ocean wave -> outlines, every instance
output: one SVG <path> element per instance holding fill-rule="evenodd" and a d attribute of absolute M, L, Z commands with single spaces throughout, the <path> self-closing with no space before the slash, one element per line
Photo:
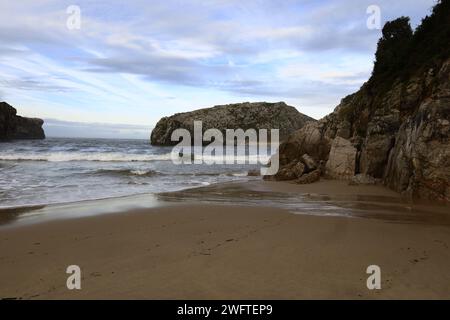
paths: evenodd
<path fill-rule="evenodd" d="M 114 162 L 138 162 L 161 161 L 166 161 L 171 160 L 171 154 L 152 154 L 148 155 L 134 154 L 128 154 L 113 152 L 92 153 L 74 152 L 51 152 L 49 153 L 32 153 L 0 154 L 0 160 L 7 161 L 38 161 L 59 162 L 82 161 Z"/>
<path fill-rule="evenodd" d="M 0 161 L 38 161 L 59 162 L 82 161 L 115 162 L 140 162 L 163 161 L 172 161 L 172 153 L 160 154 L 129 154 L 118 152 L 43 152 L 41 153 L 22 153 L 0 154 Z M 230 156 L 226 155 L 222 156 L 198 155 L 195 155 L 194 159 L 203 161 L 205 163 L 232 163 L 236 162 L 257 163 L 265 163 L 269 161 L 270 156 L 264 155 L 246 155 Z"/>
<path fill-rule="evenodd" d="M 89 175 L 103 175 L 126 176 L 146 177 L 159 176 L 164 176 L 195 177 L 248 177 L 248 171 L 236 172 L 182 172 L 166 173 L 160 172 L 153 170 L 147 170 L 125 169 L 99 169 L 92 172 L 86 173 Z"/>
<path fill-rule="evenodd" d="M 200 160 L 206 163 L 209 162 L 223 163 L 226 164 L 230 161 L 230 163 L 239 162 L 239 163 L 266 164 L 270 161 L 271 155 L 261 154 L 253 154 L 251 155 L 195 155 L 194 158 L 196 160 Z"/>
<path fill-rule="evenodd" d="M 160 175 L 162 174 L 158 172 L 153 170 L 142 170 L 122 169 L 99 169 L 92 173 L 95 175 L 108 175 L 127 176 L 131 176 L 148 177 Z"/>
<path fill-rule="evenodd" d="M 244 171 L 240 172 L 189 172 L 179 173 L 181 172 L 171 174 L 171 175 L 176 176 L 180 176 L 197 177 L 201 176 L 212 177 L 244 177 L 248 176 L 248 171 Z"/>

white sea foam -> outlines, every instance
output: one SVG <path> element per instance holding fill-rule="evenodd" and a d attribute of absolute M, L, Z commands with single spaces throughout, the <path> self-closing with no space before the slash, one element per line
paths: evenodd
<path fill-rule="evenodd" d="M 42 153 L 22 153 L 0 154 L 0 160 L 7 161 L 41 161 L 58 162 L 81 161 L 121 162 L 138 162 L 161 161 L 168 161 L 172 160 L 171 154 L 128 154 L 117 152 L 46 152 Z M 244 161 L 248 163 L 268 162 L 271 156 L 263 155 L 230 155 L 219 156 L 201 155 L 195 155 L 195 160 L 201 160 L 204 162 L 227 163 L 231 160 L 233 162 L 240 162 Z"/>
<path fill-rule="evenodd" d="M 130 173 L 134 175 L 140 176 L 144 176 L 154 174 L 156 173 L 152 170 L 131 170 Z"/>
<path fill-rule="evenodd" d="M 203 162 L 220 163 L 226 164 L 227 163 L 251 163 L 255 164 L 260 163 L 268 163 L 271 157 L 271 156 L 266 154 L 262 155 L 254 154 L 256 155 L 216 155 L 218 156 L 210 155 L 195 155 L 194 159 L 198 160 L 202 160 Z"/>
<path fill-rule="evenodd" d="M 247 179 L 247 171 L 259 167 L 237 164 L 231 166 L 227 160 L 224 165 L 208 165 L 206 160 L 218 160 L 219 156 L 197 155 L 204 160 L 202 165 L 178 165 L 172 162 L 171 149 L 167 147 L 157 147 L 149 145 L 147 141 L 133 140 L 115 140 L 101 139 L 97 140 L 75 139 L 49 139 L 41 141 L 22 141 L 11 143 L 0 144 L 0 207 L 10 207 L 34 205 L 46 205 L 54 203 L 70 202 L 162 192 L 168 192 L 223 182 Z M 247 157 L 240 155 L 236 158 L 231 155 L 228 160 L 238 160 Z M 193 158 L 189 155 L 185 155 L 188 160 Z M 250 155 L 255 159 L 256 155 Z"/>
<path fill-rule="evenodd" d="M 80 161 L 89 161 L 112 162 L 137 162 L 160 161 L 167 161 L 171 160 L 171 154 L 153 154 L 147 155 L 118 153 L 112 152 L 92 153 L 84 152 L 49 152 L 47 153 L 24 153 L 0 154 L 0 160 L 7 161 L 42 161 L 57 162 Z"/>

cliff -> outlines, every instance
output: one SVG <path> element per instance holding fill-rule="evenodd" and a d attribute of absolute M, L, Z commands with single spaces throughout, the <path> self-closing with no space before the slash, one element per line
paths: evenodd
<path fill-rule="evenodd" d="M 379 41 L 373 74 L 368 82 L 357 92 L 343 99 L 334 112 L 317 122 L 308 125 L 291 135 L 279 149 L 281 168 L 274 180 L 296 180 L 300 183 L 310 182 L 319 179 L 320 175 L 337 179 L 347 179 L 357 183 L 373 183 L 378 181 L 403 194 L 413 198 L 437 199 L 450 202 L 450 45 L 450 1 L 440 1 L 434 8 L 432 15 L 425 18 L 414 33 L 411 29 L 408 18 L 403 17 L 386 24 L 383 30 L 383 37 Z M 308 156 L 315 166 L 314 170 L 308 170 L 304 158 Z M 303 165 L 305 169 L 299 172 L 298 167 Z M 314 171 L 314 179 L 309 178 Z M 296 175 L 292 172 L 296 166 Z"/>
<path fill-rule="evenodd" d="M 174 130 L 181 128 L 188 129 L 193 136 L 193 129 L 194 121 L 202 121 L 203 131 L 214 128 L 225 132 L 225 129 L 253 129 L 257 130 L 262 129 L 280 129 L 280 139 L 284 139 L 291 133 L 301 128 L 309 121 L 315 121 L 314 119 L 300 113 L 293 107 L 287 105 L 283 102 L 275 103 L 258 102 L 260 103 L 243 103 L 217 106 L 210 108 L 202 109 L 190 112 L 176 114 L 170 117 L 164 117 L 156 125 L 151 134 L 151 141 L 152 145 L 173 145 L 178 143 L 171 141 L 171 135 Z"/>
<path fill-rule="evenodd" d="M 12 106 L 5 102 L 0 102 L 0 141 L 3 141 L 15 139 L 45 139 L 45 134 L 43 128 L 42 128 L 44 121 L 40 119 L 34 118 L 28 118 L 17 116 L 17 111 Z"/>

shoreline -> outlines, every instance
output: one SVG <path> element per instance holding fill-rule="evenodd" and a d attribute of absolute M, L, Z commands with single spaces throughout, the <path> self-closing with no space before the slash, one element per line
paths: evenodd
<path fill-rule="evenodd" d="M 349 185 L 347 181 L 322 179 L 312 184 L 300 185 L 289 182 L 280 182 L 257 180 L 220 182 L 204 186 L 183 189 L 176 191 L 156 193 L 144 193 L 132 195 L 45 205 L 34 205 L 0 209 L 0 229 L 19 227 L 23 225 L 49 222 L 53 220 L 63 220 L 109 214 L 114 214 L 134 210 L 148 209 L 187 204 L 194 205 L 198 204 L 209 205 L 247 206 L 254 207 L 266 206 L 286 210 L 292 213 L 308 215 L 367 218 L 392 221 L 426 223 L 450 225 L 450 217 L 447 213 L 448 205 L 423 201 L 410 201 L 399 194 L 381 185 Z"/>
<path fill-rule="evenodd" d="M 150 202 L 156 206 L 136 208 L 142 198 L 134 198 L 126 204 L 109 200 L 81 205 L 58 207 L 60 211 L 38 216 L 36 223 L 19 223 L 0 226 L 0 298 L 33 299 L 340 299 L 379 299 L 383 298 L 416 299 L 448 299 L 450 295 L 450 223 L 441 216 L 423 219 L 446 208 L 425 206 L 429 211 L 416 210 L 420 216 L 414 218 L 407 203 L 401 202 L 399 196 L 387 189 L 374 186 L 345 187 L 345 182 L 325 181 L 305 186 L 259 181 L 223 184 L 155 196 Z M 376 264 L 382 269 L 382 290 L 369 291 L 366 286 L 366 267 Z M 66 287 L 68 265 L 79 265 L 82 271 L 82 290 L 70 291 Z M 336 208 L 353 214 L 327 215 L 327 210 L 334 212 Z M 251 199 L 246 205 L 236 201 L 241 197 Z M 298 197 L 300 188 L 306 193 Z"/>

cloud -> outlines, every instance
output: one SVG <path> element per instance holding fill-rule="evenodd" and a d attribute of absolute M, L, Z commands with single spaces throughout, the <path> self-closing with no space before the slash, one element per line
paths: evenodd
<path fill-rule="evenodd" d="M 33 78 L 29 78 L 13 79 L 5 80 L 0 78 L 0 86 L 7 88 L 12 88 L 22 90 L 31 90 L 50 91 L 63 92 L 68 91 L 73 89 L 55 84 L 53 84 L 45 80 Z"/>
<path fill-rule="evenodd" d="M 84 71 L 106 73 L 126 73 L 144 76 L 147 80 L 152 80 L 169 82 L 186 85 L 193 85 L 198 84 L 202 69 L 202 66 L 193 61 L 185 59 L 151 54 L 146 56 L 128 57 L 97 58 L 88 60 L 88 66 Z M 209 73 L 212 71 L 208 69 Z"/>
<path fill-rule="evenodd" d="M 267 100 L 272 99 L 298 101 L 315 111 L 314 117 L 320 117 L 333 110 L 339 99 L 355 90 L 366 81 L 372 68 L 374 52 L 381 31 L 366 29 L 366 8 L 374 2 L 370 0 L 316 1 L 303 0 L 253 1 L 223 0 L 161 1 L 149 3 L 144 0 L 128 1 L 126 5 L 104 0 L 95 1 L 79 0 L 82 21 L 81 30 L 69 30 L 66 26 L 66 8 L 74 3 L 68 0 L 16 1 L 1 1 L 0 7 L 0 86 L 11 103 L 24 105 L 25 111 L 55 118 L 119 121 L 125 117 L 129 123 L 143 123 L 145 118 L 155 121 L 160 117 L 183 109 L 241 100 Z M 412 6 L 410 0 L 379 0 L 383 22 L 401 15 L 410 15 L 415 26 L 433 4 L 434 0 L 416 0 Z"/>
<path fill-rule="evenodd" d="M 44 127 L 47 137 L 67 137 L 90 138 L 111 138 L 134 139 L 149 139 L 150 133 L 153 127 L 147 126 L 120 124 L 93 123 L 64 121 L 53 119 L 45 119 L 44 123 Z"/>

